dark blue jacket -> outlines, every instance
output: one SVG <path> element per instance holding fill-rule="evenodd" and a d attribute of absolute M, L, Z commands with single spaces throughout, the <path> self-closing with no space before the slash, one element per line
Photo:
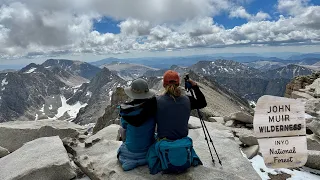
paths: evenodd
<path fill-rule="evenodd" d="M 188 122 L 190 117 L 190 113 L 192 109 L 199 109 L 204 108 L 207 104 L 204 96 L 197 85 L 191 88 L 193 88 L 196 99 L 192 96 L 188 96 L 172 97 L 166 94 L 161 96 L 157 97 L 157 106 L 156 114 L 157 130 L 157 134 L 159 139 L 165 138 L 171 140 L 175 140 L 183 138 L 188 135 Z"/>
<path fill-rule="evenodd" d="M 126 130 L 126 141 L 124 142 L 128 150 L 135 153 L 147 152 L 149 148 L 155 141 L 154 135 L 155 129 L 155 118 L 154 120 L 155 109 L 151 107 L 154 106 L 156 99 L 152 98 L 153 99 L 141 100 L 135 100 L 131 102 L 120 105 L 121 126 Z"/>

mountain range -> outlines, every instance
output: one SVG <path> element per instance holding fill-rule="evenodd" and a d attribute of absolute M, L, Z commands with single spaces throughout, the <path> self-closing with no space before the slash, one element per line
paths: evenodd
<path fill-rule="evenodd" d="M 18 71 L 4 73 L 0 73 L 1 84 L 0 99 L 0 122 L 15 120 L 27 120 L 50 119 L 61 119 L 75 118 L 80 108 L 86 106 L 87 102 L 76 100 L 71 104 L 67 104 L 67 100 L 72 97 L 77 88 L 90 80 L 86 78 L 90 78 L 100 71 L 102 70 L 85 62 L 64 60 L 54 60 L 50 59 L 40 65 L 32 63 Z"/>
<path fill-rule="evenodd" d="M 299 62 L 303 62 L 304 60 L 309 61 L 313 59 L 317 59 L 314 61 L 319 61 L 320 57 L 320 54 L 316 53 L 298 54 L 300 53 L 280 53 L 266 54 L 263 56 L 258 54 L 252 53 L 222 53 L 220 54 L 212 54 L 200 55 L 182 56 L 176 57 L 172 56 L 168 57 L 153 57 L 131 58 L 116 58 L 112 57 L 93 62 L 90 63 L 93 65 L 98 66 L 98 67 L 102 65 L 111 63 L 115 61 L 118 62 L 137 64 L 140 64 L 154 68 L 162 69 L 166 69 L 170 68 L 173 64 L 186 67 L 191 66 L 199 61 L 214 61 L 220 59 L 236 61 L 242 63 L 246 63 L 263 61 L 276 62 L 285 62 L 286 65 L 291 64 L 299 64 Z"/>
<path fill-rule="evenodd" d="M 189 66 L 172 65 L 168 68 L 162 68 L 160 69 L 140 64 L 114 61 L 103 65 L 104 61 L 100 61 L 95 64 L 100 66 L 95 66 L 91 63 L 61 59 L 50 59 L 39 65 L 32 63 L 17 71 L 11 72 L 0 73 L 0 122 L 15 120 L 63 119 L 66 119 L 81 124 L 86 124 L 97 121 L 104 113 L 107 106 L 111 104 L 111 96 L 117 87 L 124 87 L 130 85 L 131 81 L 139 77 L 145 78 L 148 82 L 149 86 L 161 93 L 163 89 L 162 84 L 162 75 L 168 69 L 176 70 L 182 76 L 187 73 L 200 84 L 208 100 L 209 105 L 204 111 L 207 116 L 224 116 L 232 112 L 239 111 L 251 112 L 250 107 L 247 101 L 252 100 L 256 101 L 260 97 L 265 94 L 283 96 L 286 84 L 295 76 L 312 74 L 315 71 L 305 66 L 315 66 L 320 63 L 314 59 L 307 58 L 300 61 L 291 61 L 297 64 L 291 64 L 286 62 L 279 62 L 281 66 L 273 67 L 263 71 L 259 68 L 257 69 L 251 66 L 259 65 L 258 61 L 249 63 L 241 63 L 230 60 L 200 61 Z M 274 59 L 269 61 L 265 61 L 259 64 L 274 63 L 281 60 Z M 186 64 L 190 63 L 192 61 L 187 61 Z"/>
<path fill-rule="evenodd" d="M 238 94 L 245 99 L 250 100 L 257 101 L 257 99 L 263 95 L 269 94 L 267 95 L 283 96 L 285 92 L 285 86 L 293 77 L 302 75 L 306 75 L 310 74 L 314 72 L 314 70 L 310 68 L 304 66 L 292 64 L 285 65 L 277 68 L 271 68 L 268 70 L 262 71 L 249 66 L 247 64 L 229 60 L 217 60 L 215 61 L 201 61 L 189 67 L 183 67 L 175 65 L 171 66 L 169 69 L 177 71 L 182 75 L 186 73 L 190 70 L 217 82 L 228 90 Z M 161 70 L 147 71 L 143 76 L 150 77 L 161 77 L 167 69 L 162 69 Z"/>

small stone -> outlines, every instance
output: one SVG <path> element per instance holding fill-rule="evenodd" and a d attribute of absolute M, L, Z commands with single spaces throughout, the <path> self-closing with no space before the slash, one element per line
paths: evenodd
<path fill-rule="evenodd" d="M 235 125 L 235 121 L 234 120 L 230 120 L 226 122 L 225 125 L 225 126 L 230 127 L 234 127 Z"/>
<path fill-rule="evenodd" d="M 0 158 L 1 158 L 9 154 L 10 153 L 6 148 L 0 147 Z"/>

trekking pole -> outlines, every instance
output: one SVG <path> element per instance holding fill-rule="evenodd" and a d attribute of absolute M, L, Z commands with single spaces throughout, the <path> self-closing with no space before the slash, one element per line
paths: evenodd
<path fill-rule="evenodd" d="M 197 107 L 197 111 L 201 124 L 205 137 L 205 139 L 207 143 L 212 159 L 213 163 L 215 163 L 208 140 L 207 135 L 208 133 L 209 139 L 215 151 L 217 157 L 219 161 L 219 163 L 222 167 L 222 163 L 221 161 L 214 145 L 211 137 L 209 132 L 203 119 L 203 117 L 199 109 Z M 190 85 L 187 84 L 187 80 L 189 80 L 189 76 L 187 74 L 185 78 L 186 83 L 185 84 L 187 91 L 191 91 L 190 92 L 193 98 L 195 98 L 194 93 Z"/>

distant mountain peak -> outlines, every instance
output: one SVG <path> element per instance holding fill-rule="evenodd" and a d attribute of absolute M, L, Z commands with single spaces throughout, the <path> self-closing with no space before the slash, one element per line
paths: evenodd
<path fill-rule="evenodd" d="M 75 60 L 59 59 L 49 59 L 42 64 L 45 68 L 51 69 L 50 68 L 58 67 L 64 70 L 69 72 L 80 76 L 84 78 L 89 79 L 93 78 L 101 69 L 98 67 L 97 67 L 85 62 Z"/>

